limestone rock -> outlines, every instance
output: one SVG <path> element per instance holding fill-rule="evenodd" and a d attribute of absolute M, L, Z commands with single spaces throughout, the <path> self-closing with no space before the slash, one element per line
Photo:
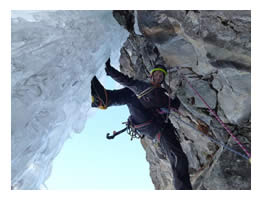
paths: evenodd
<path fill-rule="evenodd" d="M 183 149 L 188 156 L 192 184 L 194 189 L 251 189 L 251 166 L 247 160 L 225 149 L 212 141 L 208 137 L 219 140 L 242 153 L 241 149 L 208 110 L 205 104 L 196 96 L 188 85 L 180 76 L 181 71 L 191 81 L 193 85 L 210 106 L 220 117 L 238 139 L 250 152 L 251 130 L 250 125 L 251 103 L 251 87 L 250 83 L 251 75 L 251 15 L 249 11 L 166 11 L 137 11 L 137 17 L 139 29 L 143 36 L 132 33 L 122 49 L 121 61 L 122 69 L 125 73 L 140 79 L 147 76 L 141 72 L 146 72 L 159 60 L 170 68 L 177 66 L 181 67 L 180 71 L 174 70 L 166 79 L 166 83 L 170 79 L 172 95 L 177 94 L 186 110 L 186 115 L 179 118 L 197 129 L 206 132 L 201 134 L 181 122 L 173 113 L 170 117 L 172 122 L 179 132 Z M 171 170 L 165 155 L 150 140 L 141 140 L 147 154 L 146 158 L 150 164 L 151 177 L 156 189 L 171 189 Z"/>

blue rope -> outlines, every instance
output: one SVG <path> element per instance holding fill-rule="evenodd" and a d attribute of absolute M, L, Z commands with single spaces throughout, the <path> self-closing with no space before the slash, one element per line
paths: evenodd
<path fill-rule="evenodd" d="M 174 115 L 174 117 L 185 124 L 190 127 L 197 132 L 204 135 L 205 136 L 206 136 L 213 142 L 224 147 L 226 149 L 248 160 L 250 159 L 245 155 L 229 147 L 222 142 L 214 139 L 211 137 L 203 133 L 191 125 L 179 118 Z M 161 109 L 161 111 L 166 112 L 166 109 Z"/>

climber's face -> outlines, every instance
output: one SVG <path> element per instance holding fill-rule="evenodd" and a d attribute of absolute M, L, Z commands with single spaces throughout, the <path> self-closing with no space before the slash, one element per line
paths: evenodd
<path fill-rule="evenodd" d="M 164 79 L 164 73 L 161 71 L 155 71 L 154 73 L 153 71 L 152 78 L 152 83 L 156 85 L 160 85 Z"/>

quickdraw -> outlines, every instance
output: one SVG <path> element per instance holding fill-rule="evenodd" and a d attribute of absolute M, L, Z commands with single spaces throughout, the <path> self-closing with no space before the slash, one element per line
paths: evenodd
<path fill-rule="evenodd" d="M 126 125 L 126 127 L 125 128 L 121 130 L 116 132 L 117 131 L 113 131 L 113 133 L 111 136 L 110 133 L 107 133 L 106 138 L 109 139 L 115 139 L 113 138 L 120 134 L 126 131 L 127 131 L 127 134 L 131 136 L 131 140 L 133 140 L 133 138 L 140 139 L 141 139 L 145 136 L 141 134 L 140 134 L 138 130 L 136 129 L 144 127 L 148 125 L 152 122 L 151 120 L 141 124 L 136 125 L 132 122 L 131 117 L 129 117 L 127 122 L 125 122 L 121 123 Z"/>

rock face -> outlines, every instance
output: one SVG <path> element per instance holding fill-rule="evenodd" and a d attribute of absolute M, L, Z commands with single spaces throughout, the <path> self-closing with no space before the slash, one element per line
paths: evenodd
<path fill-rule="evenodd" d="M 187 110 L 181 119 L 205 133 L 201 134 L 177 119 L 177 114 L 171 114 L 170 118 L 180 134 L 182 146 L 189 160 L 191 179 L 194 189 L 251 189 L 251 167 L 248 160 L 233 153 L 214 143 L 204 134 L 206 134 L 226 144 L 234 150 L 244 153 L 241 149 L 214 117 L 210 113 L 205 105 L 180 76 L 180 71 L 184 74 L 210 106 L 245 147 L 250 153 L 251 133 L 251 41 L 251 11 L 139 11 L 135 14 L 138 21 L 139 31 L 132 32 L 121 51 L 121 70 L 125 73 L 138 79 L 144 80 L 155 63 L 162 63 L 169 67 L 180 66 L 180 70 L 171 72 L 166 78 L 172 90 L 172 96 L 177 95 Z M 150 174 L 156 189 L 174 189 L 172 185 L 172 174 L 169 162 L 158 146 L 145 138 L 141 142 L 147 154 L 146 158 L 150 164 Z"/>

